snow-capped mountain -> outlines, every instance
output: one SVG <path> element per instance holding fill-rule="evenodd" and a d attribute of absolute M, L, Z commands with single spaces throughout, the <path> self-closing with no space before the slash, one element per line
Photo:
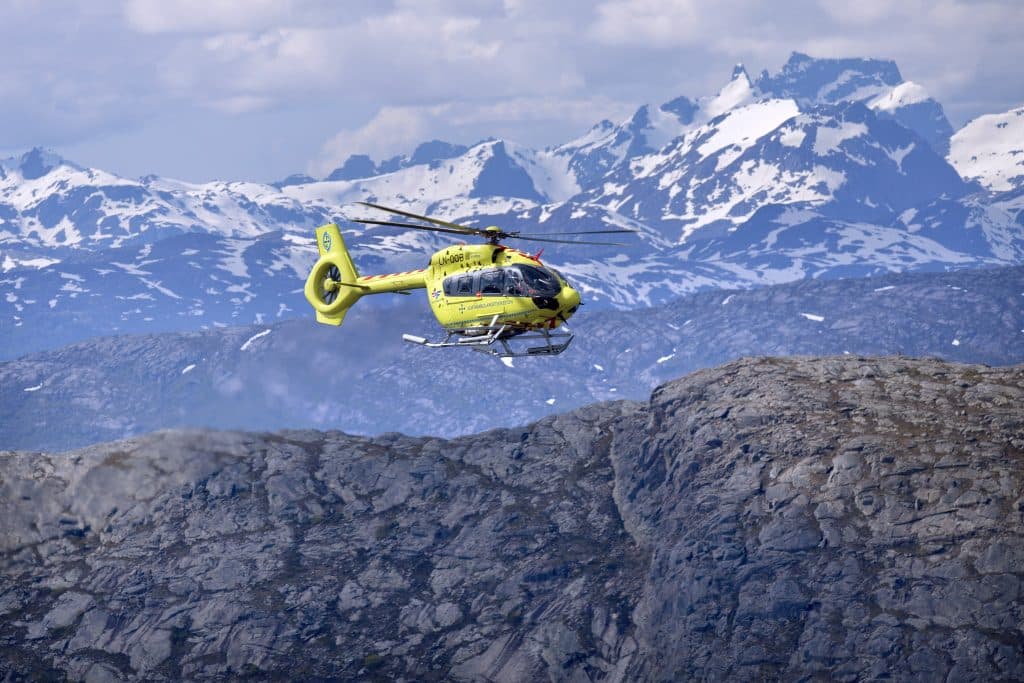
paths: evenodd
<path fill-rule="evenodd" d="M 800 279 L 1020 263 L 1024 256 L 1024 199 L 1019 191 L 983 192 L 974 177 L 995 191 L 1015 188 L 1020 114 L 978 120 L 956 135 L 947 161 L 948 124 L 939 105 L 918 85 L 904 81 L 891 61 L 816 59 L 795 53 L 780 71 L 751 80 L 741 65 L 713 95 L 642 106 L 619 125 L 604 120 L 581 138 L 540 151 L 495 138 L 466 147 L 434 140 L 381 164 L 356 155 L 321 181 L 301 174 L 273 184 L 222 181 L 198 184 L 154 177 L 132 180 L 80 166 L 38 149 L 0 163 L 0 313 L 5 357 L 95 334 L 199 328 L 270 321 L 306 311 L 300 287 L 316 255 L 312 228 L 329 221 L 341 221 L 358 266 L 366 273 L 416 269 L 447 239 L 436 234 L 387 228 L 351 229 L 345 219 L 372 215 L 358 201 L 377 202 L 464 223 L 537 233 L 622 227 L 637 231 L 617 247 L 549 245 L 545 256 L 575 283 L 591 304 L 618 306 L 651 305 L 703 289 L 759 285 Z"/>
<path fill-rule="evenodd" d="M 953 136 L 948 160 L 964 178 L 978 181 L 991 191 L 1000 192 L 1024 188 L 1024 107 L 1020 107 L 1001 114 L 993 114 L 982 116 L 970 122 Z"/>
<path fill-rule="evenodd" d="M 657 153 L 640 157 L 606 177 L 605 184 L 590 191 L 588 200 L 662 229 L 664 235 L 679 244 L 714 241 L 738 232 L 763 209 L 784 206 L 809 210 L 816 214 L 849 221 L 886 222 L 904 210 L 940 196 L 957 199 L 969 191 L 958 175 L 939 155 L 907 129 L 878 117 L 860 104 L 816 105 L 801 112 L 793 100 L 770 99 L 736 107 L 678 138 Z"/>
<path fill-rule="evenodd" d="M 946 155 L 953 130 L 940 104 L 928 95 L 922 86 L 911 81 L 904 81 L 895 62 L 890 60 L 868 59 L 816 59 L 802 53 L 793 53 L 778 74 L 762 73 L 756 83 L 757 90 L 764 96 L 793 99 L 802 107 L 815 104 L 836 104 L 844 102 L 856 102 L 867 105 L 884 117 L 888 117 L 921 136 L 940 154 Z"/>
<path fill-rule="evenodd" d="M 467 146 L 454 144 L 439 140 L 433 140 L 419 145 L 411 155 L 398 155 L 377 165 L 368 155 L 362 154 L 353 155 L 342 165 L 329 174 L 325 179 L 329 181 L 338 180 L 351 180 L 371 177 L 387 173 L 391 173 L 401 169 L 424 164 L 435 164 L 447 159 L 458 157 L 468 150 Z M 278 185 L 297 184 L 316 180 L 308 176 L 294 176 L 294 181 L 278 183 Z"/>
<path fill-rule="evenodd" d="M 19 262 L 12 256 L 20 250 L 46 252 L 61 260 L 70 249 L 95 251 L 130 244 L 152 243 L 167 237 L 188 232 L 214 233 L 232 237 L 255 237 L 277 229 L 301 229 L 329 218 L 332 212 L 315 203 L 304 203 L 267 185 L 242 182 L 189 183 L 150 176 L 133 181 L 96 169 L 83 168 L 44 150 L 34 149 L 19 158 L 0 161 L 0 249 L 4 250 L 3 270 L 11 270 Z"/>
<path fill-rule="evenodd" d="M 649 104 L 642 105 L 630 118 L 617 125 L 605 120 L 598 123 L 586 135 L 547 151 L 567 160 L 568 167 L 581 187 L 590 187 L 628 161 L 644 155 L 655 153 L 686 132 L 730 110 L 753 101 L 756 94 L 742 65 L 737 65 L 729 82 L 715 95 L 692 100 L 684 95 L 656 107 Z"/>

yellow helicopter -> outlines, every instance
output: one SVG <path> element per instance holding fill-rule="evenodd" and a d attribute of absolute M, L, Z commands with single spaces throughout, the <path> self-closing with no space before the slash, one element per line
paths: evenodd
<path fill-rule="evenodd" d="M 538 257 L 500 244 L 501 240 L 513 238 L 547 242 L 620 246 L 616 243 L 567 240 L 504 231 L 497 227 L 475 228 L 367 202 L 357 202 L 365 206 L 428 224 L 358 219 L 357 223 L 418 229 L 463 236 L 484 237 L 484 244 L 455 244 L 433 253 L 426 268 L 401 273 L 361 276 L 354 265 L 337 224 L 332 223 L 316 229 L 319 257 L 306 280 L 304 294 L 322 324 L 340 325 L 348 309 L 364 295 L 383 293 L 407 293 L 413 289 L 426 288 L 430 306 L 446 336 L 440 342 L 409 334 L 402 335 L 405 341 L 432 348 L 463 347 L 501 357 L 555 355 L 565 351 L 574 337 L 566 322 L 581 305 L 580 295 L 557 270 L 543 264 Z M 636 232 L 624 229 L 555 233 L 565 235 Z"/>

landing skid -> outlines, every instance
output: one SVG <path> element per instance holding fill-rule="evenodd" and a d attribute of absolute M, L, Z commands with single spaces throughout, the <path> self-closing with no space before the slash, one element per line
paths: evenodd
<path fill-rule="evenodd" d="M 404 334 L 403 341 L 431 348 L 466 348 L 500 358 L 555 355 L 562 353 L 569 345 L 574 337 L 568 326 L 563 324 L 560 329 L 553 331 L 545 328 L 536 330 L 520 331 L 505 325 L 491 325 L 459 330 L 449 330 L 442 341 L 433 342 L 419 336 Z M 518 351 L 513 348 L 540 340 L 543 345 L 529 346 Z"/>

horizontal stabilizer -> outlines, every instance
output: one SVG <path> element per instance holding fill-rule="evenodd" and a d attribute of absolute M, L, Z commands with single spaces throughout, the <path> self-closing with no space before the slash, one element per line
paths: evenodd
<path fill-rule="evenodd" d="M 318 322 L 337 326 L 341 325 L 347 311 L 348 310 L 343 310 L 340 314 L 332 315 L 327 315 L 318 311 L 316 313 L 316 318 Z"/>

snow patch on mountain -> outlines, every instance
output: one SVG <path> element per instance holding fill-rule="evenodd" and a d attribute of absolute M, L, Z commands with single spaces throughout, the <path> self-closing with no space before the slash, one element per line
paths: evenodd
<path fill-rule="evenodd" d="M 514 158 L 530 177 L 536 190 L 548 202 L 562 202 L 579 193 L 581 189 L 569 166 L 569 159 L 550 150 L 536 151 L 507 141 L 505 144 Z"/>
<path fill-rule="evenodd" d="M 971 121 L 952 137 L 948 160 L 964 178 L 978 181 L 989 190 L 1000 192 L 1024 187 L 1024 106 L 1004 113 L 981 116 Z"/>
<path fill-rule="evenodd" d="M 55 259 L 42 257 L 34 258 L 15 258 L 8 254 L 4 254 L 4 259 L 0 268 L 4 272 L 10 271 L 16 269 L 42 269 L 61 262 L 59 259 Z"/>
<path fill-rule="evenodd" d="M 867 126 L 860 122 L 842 121 L 836 126 L 827 125 L 818 127 L 813 149 L 814 153 L 820 156 L 824 156 L 838 150 L 841 144 L 846 140 L 867 134 Z"/>
<path fill-rule="evenodd" d="M 564 162 L 549 155 L 529 156 L 524 149 L 495 139 L 475 145 L 460 156 L 433 164 L 420 164 L 366 179 L 318 182 L 284 187 L 282 192 L 301 203 L 330 207 L 339 207 L 362 201 L 383 203 L 414 212 L 436 214 L 445 201 L 456 199 L 477 199 L 490 204 L 489 209 L 507 212 L 530 207 L 546 199 L 542 191 L 561 196 L 573 189 L 573 180 L 557 176 Z M 528 165 L 528 170 L 517 162 Z"/>
<path fill-rule="evenodd" d="M 720 156 L 716 165 L 716 172 L 725 167 L 763 136 L 768 134 L 787 120 L 800 114 L 795 102 L 791 100 L 771 100 L 764 102 L 743 106 L 732 110 L 714 127 L 708 127 L 712 134 L 706 136 L 696 135 L 702 142 L 696 151 L 703 157 L 707 157 L 720 150 L 729 147 L 729 153 Z"/>
<path fill-rule="evenodd" d="M 874 109 L 891 113 L 903 107 L 915 104 L 926 102 L 931 99 L 924 87 L 911 81 L 905 81 L 871 100 L 868 106 Z"/>
<path fill-rule="evenodd" d="M 737 65 L 732 78 L 729 83 L 725 86 L 715 95 L 705 100 L 701 100 L 701 112 L 707 121 L 736 108 L 752 102 L 754 98 L 754 91 L 747 75 L 741 65 Z"/>
<path fill-rule="evenodd" d="M 239 351 L 245 351 L 250 348 L 251 344 L 255 341 L 270 334 L 272 330 L 270 329 L 266 329 L 250 337 L 240 346 Z"/>

